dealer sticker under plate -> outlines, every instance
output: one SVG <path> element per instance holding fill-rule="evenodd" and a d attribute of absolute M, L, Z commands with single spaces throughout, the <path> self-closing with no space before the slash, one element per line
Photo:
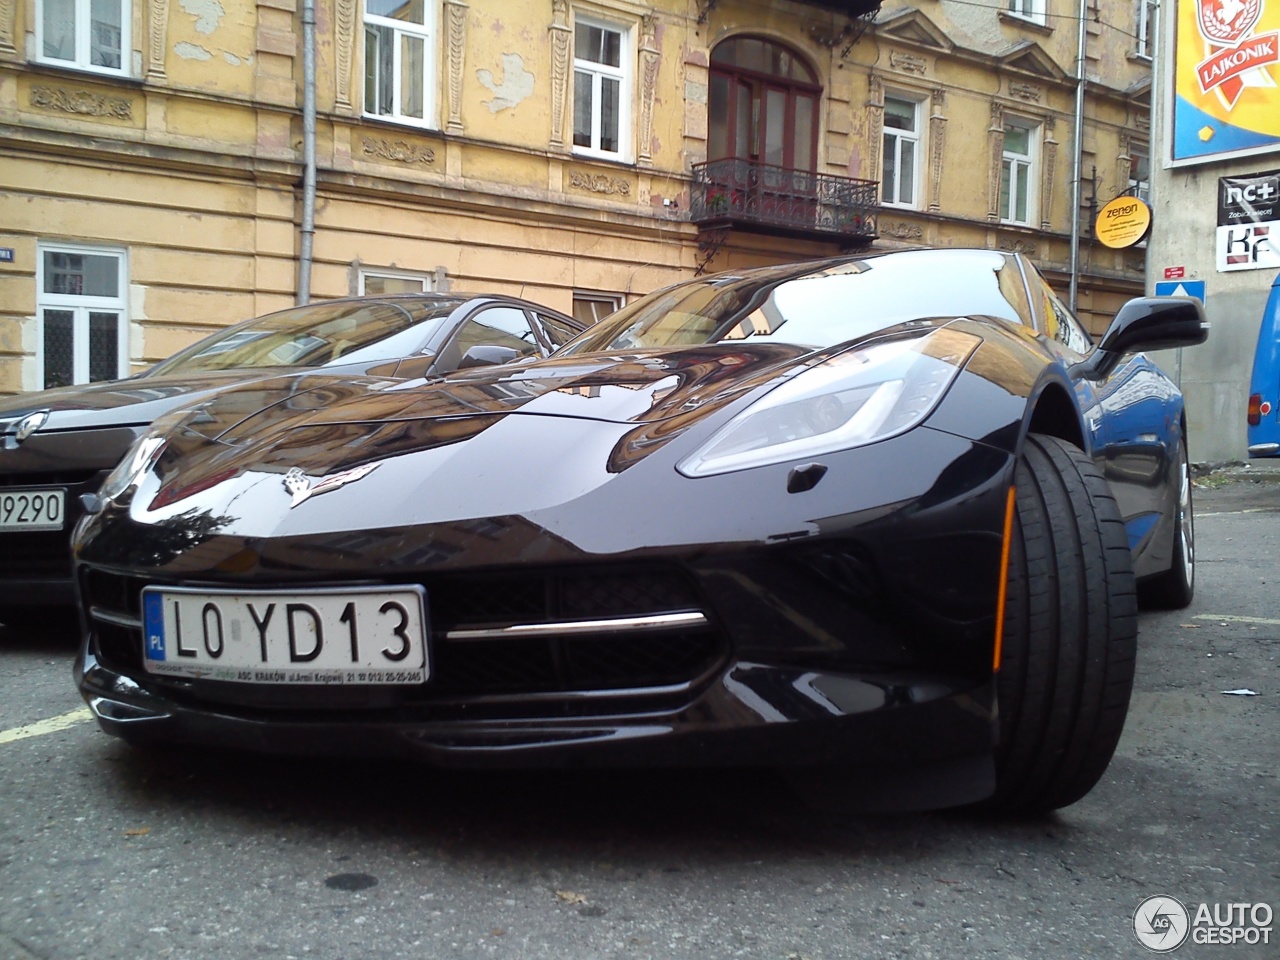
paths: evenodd
<path fill-rule="evenodd" d="M 205 591 L 187 588 L 145 588 L 142 595 L 145 667 L 150 673 L 231 682 L 273 684 L 421 684 L 428 678 L 425 590 L 418 586 L 301 590 L 281 593 Z"/>

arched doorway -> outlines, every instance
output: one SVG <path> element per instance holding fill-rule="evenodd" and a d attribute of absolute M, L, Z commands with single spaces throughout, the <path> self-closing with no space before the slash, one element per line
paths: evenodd
<path fill-rule="evenodd" d="M 784 169 L 811 172 L 816 168 L 818 104 L 823 90 L 813 69 L 797 53 L 783 45 L 767 39 L 745 36 L 725 39 L 711 52 L 709 103 L 708 160 L 739 159 Z"/>
<path fill-rule="evenodd" d="M 708 137 L 707 198 L 709 218 L 765 226 L 777 230 L 811 230 L 818 217 L 818 179 L 815 173 L 818 107 L 823 90 L 812 67 L 793 50 L 772 40 L 742 35 L 721 41 L 711 52 Z"/>

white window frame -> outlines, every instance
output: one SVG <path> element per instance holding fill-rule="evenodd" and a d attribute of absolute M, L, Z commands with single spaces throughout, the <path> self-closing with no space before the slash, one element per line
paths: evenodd
<path fill-rule="evenodd" d="M 359 268 L 358 273 L 357 293 L 361 296 L 366 295 L 366 282 L 368 278 L 377 278 L 397 280 L 413 280 L 421 283 L 421 292 L 433 292 L 435 288 L 435 276 L 430 274 L 398 270 L 374 268 Z"/>
<path fill-rule="evenodd" d="M 1000 222 L 1013 225 L 1030 226 L 1035 222 L 1036 214 L 1038 160 L 1037 143 L 1040 126 L 1036 122 L 1019 118 L 1006 118 L 1006 125 L 1025 129 L 1028 134 L 1028 150 L 1026 154 L 1016 153 L 1010 150 L 1006 136 L 1002 156 L 1001 182 L 1003 182 L 1004 169 L 1007 164 L 1010 169 L 1008 203 L 999 210 Z M 1027 185 L 1026 220 L 1016 219 L 1017 185 L 1024 178 Z"/>
<path fill-rule="evenodd" d="M 635 26 L 613 22 L 595 17 L 575 14 L 573 40 L 576 49 L 576 32 L 579 25 L 597 28 L 619 34 L 619 67 L 615 68 L 609 65 L 574 57 L 572 90 L 576 89 L 576 77 L 580 72 L 592 76 L 592 91 L 591 146 L 572 145 L 572 152 L 576 155 L 626 162 L 630 161 L 632 148 L 633 98 L 636 52 L 634 48 Z M 618 126 L 618 148 L 616 152 L 600 149 L 600 130 L 601 80 L 606 77 L 619 80 Z M 575 126 L 575 116 L 571 121 L 571 143 Z M 571 103 L 577 98 L 571 96 Z"/>
<path fill-rule="evenodd" d="M 1155 45 L 1155 38 L 1154 34 L 1157 0 L 1138 0 L 1138 14 L 1136 56 L 1146 59 L 1151 61 Z"/>
<path fill-rule="evenodd" d="M 1145 144 L 1134 144 L 1130 146 L 1130 160 L 1129 193 L 1149 204 L 1151 187 L 1150 172 L 1151 171 L 1149 146 Z M 1135 161 L 1139 157 L 1146 159 L 1147 177 L 1140 180 L 1135 178 L 1133 174 L 1137 165 Z"/>
<path fill-rule="evenodd" d="M 881 202 L 882 206 L 906 209 L 918 209 L 920 198 L 920 171 L 922 140 L 921 125 L 921 101 L 910 96 L 896 93 L 885 93 L 886 106 L 891 99 L 912 106 L 914 117 L 914 127 L 912 131 L 906 131 L 882 125 L 882 150 L 888 150 L 887 140 L 891 137 L 895 139 L 893 167 L 896 173 L 895 182 L 897 197 L 901 196 L 904 170 L 901 161 L 901 144 L 905 141 L 913 142 L 915 147 L 909 173 L 913 199 L 909 202 L 898 199 L 884 199 L 882 189 Z"/>
<path fill-rule="evenodd" d="M 120 32 L 119 69 L 92 64 L 92 33 L 91 0 L 73 0 L 75 21 L 74 57 L 70 60 L 47 56 L 44 52 L 45 32 L 45 8 L 48 0 L 35 0 L 35 61 L 81 71 L 113 76 L 130 76 L 132 59 L 132 30 L 133 0 L 119 0 L 121 24 Z"/>
<path fill-rule="evenodd" d="M 1008 12 L 1011 16 L 1041 25 L 1046 25 L 1046 0 L 1008 0 Z"/>
<path fill-rule="evenodd" d="M 94 312 L 115 312 L 119 315 L 116 380 L 129 374 L 128 258 L 126 249 L 47 242 L 38 242 L 36 264 L 36 373 L 38 389 L 45 389 L 45 309 L 68 310 L 73 314 L 72 384 L 89 383 L 89 313 Z M 117 258 L 117 297 L 108 297 L 45 293 L 45 256 L 48 252 L 98 256 L 113 256 Z"/>
<path fill-rule="evenodd" d="M 367 4 L 364 9 L 361 34 L 362 41 L 367 35 L 366 27 L 371 25 L 392 29 L 392 113 L 368 112 L 368 63 L 362 76 L 361 105 L 363 116 L 384 121 L 432 129 L 436 128 L 437 35 L 437 0 L 424 0 L 424 25 L 368 13 Z M 409 36 L 421 39 L 423 46 L 422 118 L 403 114 L 404 93 L 401 80 L 402 36 Z M 363 59 L 367 60 L 367 43 L 362 47 Z"/>
<path fill-rule="evenodd" d="M 612 308 L 606 316 L 610 315 L 626 305 L 627 299 L 626 294 L 616 293 L 608 293 L 597 291 L 575 290 L 572 295 L 571 313 L 577 320 L 576 306 L 578 302 L 607 303 L 612 304 Z M 598 322 L 605 317 L 599 317 L 591 322 Z"/>

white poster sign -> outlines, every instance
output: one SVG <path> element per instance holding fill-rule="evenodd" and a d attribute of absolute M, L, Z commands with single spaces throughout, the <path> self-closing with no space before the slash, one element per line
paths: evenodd
<path fill-rule="evenodd" d="M 1217 227 L 1216 248 L 1217 270 L 1221 272 L 1260 269 L 1280 269 L 1280 220 L 1262 222 L 1246 222 L 1235 225 Z"/>

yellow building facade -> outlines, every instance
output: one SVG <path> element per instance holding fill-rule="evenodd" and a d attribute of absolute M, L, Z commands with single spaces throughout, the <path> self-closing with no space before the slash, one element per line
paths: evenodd
<path fill-rule="evenodd" d="M 928 0 L 913 5 L 743 0 L 316 0 L 314 9 L 315 195 L 308 292 L 313 299 L 404 289 L 510 292 L 592 318 L 635 296 L 700 272 L 895 245 L 978 246 L 1025 251 L 1065 291 L 1071 222 L 1074 68 L 1078 22 L 1073 0 L 1011 0 L 1011 7 Z M 134 373 L 220 326 L 296 302 L 306 217 L 304 113 L 309 9 L 296 0 L 0 0 L 0 393 Z M 1088 241 L 1088 210 L 1144 180 L 1148 78 L 1143 5 L 1115 7 L 1088 18 L 1080 306 L 1094 330 L 1122 299 L 1142 291 L 1141 251 L 1114 252 Z"/>

